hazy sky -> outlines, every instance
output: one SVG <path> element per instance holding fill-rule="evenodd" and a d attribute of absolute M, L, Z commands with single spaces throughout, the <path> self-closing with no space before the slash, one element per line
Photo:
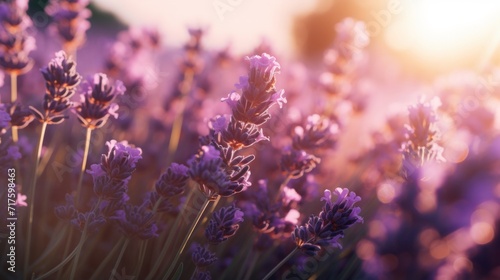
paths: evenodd
<path fill-rule="evenodd" d="M 289 54 L 293 51 L 290 35 L 292 15 L 305 13 L 314 7 L 316 0 L 188 0 L 144 0 L 140 1 L 126 0 L 94 0 L 96 4 L 105 10 L 113 12 L 126 22 L 136 25 L 157 25 L 163 34 L 167 45 L 180 45 L 187 39 L 186 27 L 209 27 L 209 32 L 204 43 L 208 46 L 225 47 L 230 41 L 235 52 L 250 51 L 264 38 L 270 39 L 276 51 Z"/>

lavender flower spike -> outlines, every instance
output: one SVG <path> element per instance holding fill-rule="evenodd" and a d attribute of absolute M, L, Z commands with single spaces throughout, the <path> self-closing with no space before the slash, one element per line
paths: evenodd
<path fill-rule="evenodd" d="M 230 205 L 232 206 L 222 208 L 216 212 L 214 212 L 212 218 L 209 222 L 209 224 L 205 231 L 205 235 L 211 244 L 218 244 L 226 240 L 230 237 L 234 235 L 238 229 L 241 222 L 243 222 L 243 212 L 238 208 L 234 207 L 234 205 Z"/>
<path fill-rule="evenodd" d="M 126 236 L 130 238 L 149 239 L 158 236 L 157 231 L 158 229 L 156 225 L 153 220 L 153 216 L 152 212 L 145 210 L 145 208 L 136 206 L 132 206 L 127 204 L 124 208 L 124 210 L 117 211 L 117 216 L 113 218 L 117 221 L 120 228 Z"/>
<path fill-rule="evenodd" d="M 89 81 L 87 89 L 81 96 L 81 103 L 76 107 L 75 112 L 82 126 L 92 129 L 100 128 L 108 121 L 109 116 L 113 116 L 115 119 L 118 118 L 117 109 L 118 111 L 118 105 L 111 102 L 119 95 L 123 95 L 126 89 L 121 81 L 116 81 L 113 86 L 110 83 L 106 75 L 101 73 L 99 73 L 94 75 L 93 79 Z"/>
<path fill-rule="evenodd" d="M 363 218 L 359 216 L 361 209 L 353 205 L 361 200 L 359 196 L 345 188 L 337 188 L 334 192 L 338 197 L 335 203 L 332 200 L 332 194 L 330 190 L 325 190 L 324 197 L 320 199 L 325 202 L 323 209 L 318 216 L 312 214 L 305 226 L 300 226 L 296 228 L 292 235 L 297 246 L 308 255 L 316 255 L 319 250 L 324 246 L 341 247 L 338 240 L 344 237 L 344 231 L 356 223 L 363 223 Z"/>
<path fill-rule="evenodd" d="M 166 172 L 163 173 L 156 183 L 155 186 L 156 191 L 162 196 L 168 198 L 180 194 L 184 191 L 184 187 L 186 183 L 189 178 L 188 173 L 188 168 L 182 164 L 172 163 L 172 165 L 168 168 Z"/>

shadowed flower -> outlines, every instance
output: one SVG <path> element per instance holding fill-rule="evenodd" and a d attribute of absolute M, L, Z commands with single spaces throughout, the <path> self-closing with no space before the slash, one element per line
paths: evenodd
<path fill-rule="evenodd" d="M 106 220 L 102 215 L 94 213 L 95 212 L 91 211 L 89 212 L 81 213 L 77 213 L 75 218 L 72 219 L 71 222 L 76 228 L 82 232 L 85 228 L 86 225 L 86 228 L 87 232 L 91 234 L 97 232 L 101 226 L 105 224 Z"/>
<path fill-rule="evenodd" d="M 75 112 L 81 124 L 87 128 L 94 129 L 102 127 L 110 116 L 112 116 L 116 119 L 118 115 L 116 111 L 118 110 L 118 105 L 111 102 L 119 95 L 123 95 L 126 89 L 121 81 L 116 81 L 113 87 L 106 76 L 107 75 L 100 73 L 94 75 L 93 80 L 89 84 L 86 91 L 81 96 L 81 102 L 75 107 Z"/>
<path fill-rule="evenodd" d="M 238 229 L 241 222 L 243 222 L 243 212 L 238 208 L 234 207 L 234 205 L 230 205 L 232 206 L 222 208 L 217 211 L 213 213 L 212 218 L 209 222 L 209 224 L 205 231 L 205 236 L 211 244 L 218 244 L 226 240 L 230 237 L 234 235 Z"/>
<path fill-rule="evenodd" d="M 5 104 L 0 104 L 0 134 L 3 134 L 5 130 L 9 127 L 11 119 L 6 107 Z"/>
<path fill-rule="evenodd" d="M 208 248 L 204 247 L 199 244 L 196 243 L 192 245 L 192 259 L 197 268 L 204 268 L 214 263 L 217 259 L 214 253 L 210 252 Z"/>
<path fill-rule="evenodd" d="M 74 199 L 72 195 L 66 193 L 65 198 L 66 204 L 55 207 L 55 213 L 58 218 L 65 221 L 69 221 L 75 218 L 76 216 L 76 210 L 74 206 Z"/>
<path fill-rule="evenodd" d="M 118 210 L 113 218 L 118 224 L 122 232 L 129 238 L 149 239 L 158 236 L 157 231 L 158 229 L 156 225 L 153 220 L 153 213 L 149 211 L 142 207 L 129 205 L 128 204 L 124 206 L 123 210 Z"/>
<path fill-rule="evenodd" d="M 155 188 L 158 193 L 159 194 L 164 197 L 170 197 L 181 194 L 184 190 L 184 186 L 189 178 L 188 173 L 188 169 L 185 165 L 174 163 L 172 163 L 170 167 L 164 172 L 155 184 Z"/>

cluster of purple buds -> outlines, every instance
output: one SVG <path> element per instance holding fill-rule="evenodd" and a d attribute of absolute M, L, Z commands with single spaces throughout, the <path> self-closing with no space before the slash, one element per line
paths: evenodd
<path fill-rule="evenodd" d="M 319 250 L 324 246 L 328 246 L 341 247 L 338 240 L 344 237 L 344 231 L 356 223 L 363 223 L 363 218 L 359 216 L 361 209 L 353 205 L 361 200 L 359 196 L 345 188 L 337 188 L 334 192 L 338 197 L 335 203 L 332 201 L 331 192 L 325 189 L 324 197 L 320 200 L 325 201 L 325 203 L 322 210 L 318 216 L 312 215 L 305 226 L 297 226 L 292 235 L 297 247 L 309 255 L 316 255 Z"/>
<path fill-rule="evenodd" d="M 134 206 L 127 204 L 120 210 L 116 211 L 116 215 L 112 219 L 116 221 L 119 226 L 120 230 L 129 238 L 136 238 L 144 240 L 153 238 L 158 236 L 157 232 L 158 228 L 154 222 L 153 217 L 154 216 L 152 212 L 141 206 Z"/>
<path fill-rule="evenodd" d="M 248 181 L 250 175 L 249 166 L 245 163 L 243 167 L 236 165 L 234 166 L 240 170 L 231 170 L 229 166 L 224 162 L 220 151 L 212 145 L 202 146 L 198 154 L 188 161 L 189 169 L 188 173 L 191 178 L 192 179 L 199 184 L 199 188 L 205 195 L 208 199 L 215 199 L 217 195 L 224 196 L 231 196 L 242 191 L 252 184 Z M 244 161 L 247 162 L 246 158 L 241 157 L 237 159 L 240 163 Z"/>
<path fill-rule="evenodd" d="M 369 41 L 368 32 L 364 23 L 351 18 L 347 18 L 336 25 L 336 38 L 333 47 L 325 53 L 324 62 L 328 70 L 320 76 L 320 81 L 329 94 L 341 94 L 349 89 L 348 81 L 349 77 L 357 63 L 361 57 L 363 49 L 368 45 Z"/>
<path fill-rule="evenodd" d="M 206 268 L 218 260 L 214 253 L 210 252 L 210 251 L 206 246 L 204 247 L 199 244 L 195 243 L 192 247 L 192 260 L 196 267 L 196 270 L 191 278 L 193 280 L 200 280 L 202 279 L 207 280 L 212 279 L 209 271 L 206 270 Z"/>
<path fill-rule="evenodd" d="M 142 158 L 142 150 L 129 145 L 127 141 L 117 142 L 116 140 L 112 140 L 106 143 L 109 150 L 108 154 L 103 154 L 101 158 L 101 163 L 91 165 L 91 169 L 87 172 L 93 176 L 94 180 L 94 191 L 99 198 L 107 200 L 127 200 L 126 191 L 128 190 L 128 186 L 127 186 L 133 172 L 135 171 L 138 160 Z"/>
<path fill-rule="evenodd" d="M 116 81 L 114 85 L 111 85 L 106 75 L 101 73 L 99 73 L 94 75 L 93 80 L 88 82 L 88 89 L 81 94 L 81 101 L 75 108 L 75 112 L 82 126 L 89 129 L 95 129 L 104 126 L 110 116 L 112 116 L 116 119 L 118 115 L 117 111 L 119 106 L 112 101 L 119 95 L 123 95 L 126 89 L 121 81 Z"/>
<path fill-rule="evenodd" d="M 408 108 L 409 112 L 409 125 L 406 126 L 407 129 L 406 140 L 402 147 L 405 164 L 410 164 L 416 166 L 421 166 L 426 162 L 431 160 L 440 161 L 444 161 L 442 154 L 443 148 L 437 144 L 438 136 L 438 130 L 436 126 L 437 118 L 436 112 L 441 103 L 437 97 L 430 102 L 421 102 Z"/>
<path fill-rule="evenodd" d="M 44 113 L 42 113 L 33 107 L 29 107 L 37 119 L 41 122 L 45 122 L 49 124 L 57 124 L 62 122 L 68 117 L 62 113 L 72 106 L 70 99 L 75 93 L 77 85 L 80 83 L 81 77 L 76 71 L 76 63 L 70 58 L 68 58 L 64 52 L 62 51 L 56 53 L 56 57 L 49 63 L 47 67 L 41 69 L 41 72 L 45 80 L 46 90 L 44 97 L 43 105 Z"/>
<path fill-rule="evenodd" d="M 90 10 L 86 8 L 89 4 L 89 0 L 51 0 L 49 5 L 46 8 L 47 14 L 51 16 L 53 21 L 53 26 L 57 34 L 62 39 L 64 48 L 69 54 L 74 54 L 79 47 L 84 44 L 86 39 L 85 32 L 90 28 L 90 24 L 87 19 L 91 16 Z"/>
<path fill-rule="evenodd" d="M 320 159 L 312 154 L 320 149 L 324 149 L 333 148 L 336 143 L 339 129 L 338 125 L 329 119 L 316 114 L 308 116 L 306 124 L 302 126 L 296 126 L 293 131 L 292 142 L 291 147 L 286 147 L 282 154 L 281 163 L 281 169 L 291 178 L 299 178 L 311 171 L 320 163 Z"/>
<path fill-rule="evenodd" d="M 212 219 L 210 219 L 209 224 L 205 231 L 205 236 L 208 240 L 210 244 L 219 244 L 235 234 L 239 228 L 239 224 L 243 223 L 243 218 L 244 214 L 241 210 L 233 205 L 222 208 L 212 214 Z"/>
<path fill-rule="evenodd" d="M 31 26 L 31 21 L 26 13 L 28 6 L 28 0 L 18 0 L 16 1 L 4 1 L 0 5 L 0 66 L 8 73 L 17 75 L 25 73 L 31 69 L 33 62 L 28 56 L 31 51 L 35 49 L 35 39 L 27 33 L 27 28 Z"/>
<path fill-rule="evenodd" d="M 12 162 L 21 158 L 21 154 L 18 146 L 14 145 L 12 140 L 10 139 L 4 139 L 0 138 L 0 171 L 3 172 L 8 168 L 12 168 Z"/>

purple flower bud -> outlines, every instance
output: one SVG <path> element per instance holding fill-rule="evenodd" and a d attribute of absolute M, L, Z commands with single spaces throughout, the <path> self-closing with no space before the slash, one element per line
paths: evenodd
<path fill-rule="evenodd" d="M 106 220 L 103 215 L 97 214 L 95 213 L 91 211 L 92 212 L 78 213 L 77 212 L 76 217 L 71 220 L 71 223 L 79 230 L 83 232 L 83 231 L 85 229 L 85 225 L 87 228 L 87 232 L 90 234 L 97 232 L 101 226 L 105 224 Z"/>
<path fill-rule="evenodd" d="M 117 211 L 117 215 L 113 218 L 118 224 L 122 232 L 129 238 L 149 239 L 158 236 L 157 231 L 158 229 L 156 225 L 153 220 L 153 214 L 149 211 L 142 207 L 129 205 L 127 203 L 122 210 Z"/>
<path fill-rule="evenodd" d="M 186 183 L 189 178 L 188 173 L 188 168 L 184 165 L 175 163 L 171 163 L 173 164 L 168 168 L 166 172 L 164 172 L 155 184 L 155 188 L 158 193 L 159 194 L 164 197 L 171 197 L 180 194 L 184 191 L 184 187 Z"/>
<path fill-rule="evenodd" d="M 192 259 L 194 263 L 197 268 L 204 268 L 210 265 L 216 261 L 217 259 L 214 253 L 210 252 L 207 247 L 204 247 L 199 244 L 196 243 L 192 245 Z"/>
<path fill-rule="evenodd" d="M 63 220 L 65 221 L 69 221 L 75 218 L 76 216 L 76 210 L 74 206 L 74 202 L 73 198 L 70 194 L 66 194 L 65 199 L 67 204 L 55 207 L 55 213 L 58 218 Z"/>
<path fill-rule="evenodd" d="M 209 222 L 209 224 L 205 231 L 205 235 L 211 244 L 218 244 L 226 240 L 230 237 L 234 235 L 238 229 L 241 222 L 243 222 L 243 212 L 238 208 L 234 207 L 234 205 L 230 205 L 232 206 L 222 208 L 217 211 L 213 213 L 212 218 Z"/>
<path fill-rule="evenodd" d="M 5 105 L 4 104 L 0 104 L 0 135 L 4 129 L 8 128 L 10 124 L 11 118 L 9 114 Z"/>
<path fill-rule="evenodd" d="M 321 160 L 313 155 L 309 154 L 302 150 L 298 150 L 291 148 L 287 148 L 284 152 L 281 159 L 281 169 L 294 178 L 299 178 L 305 173 L 312 171 Z"/>

